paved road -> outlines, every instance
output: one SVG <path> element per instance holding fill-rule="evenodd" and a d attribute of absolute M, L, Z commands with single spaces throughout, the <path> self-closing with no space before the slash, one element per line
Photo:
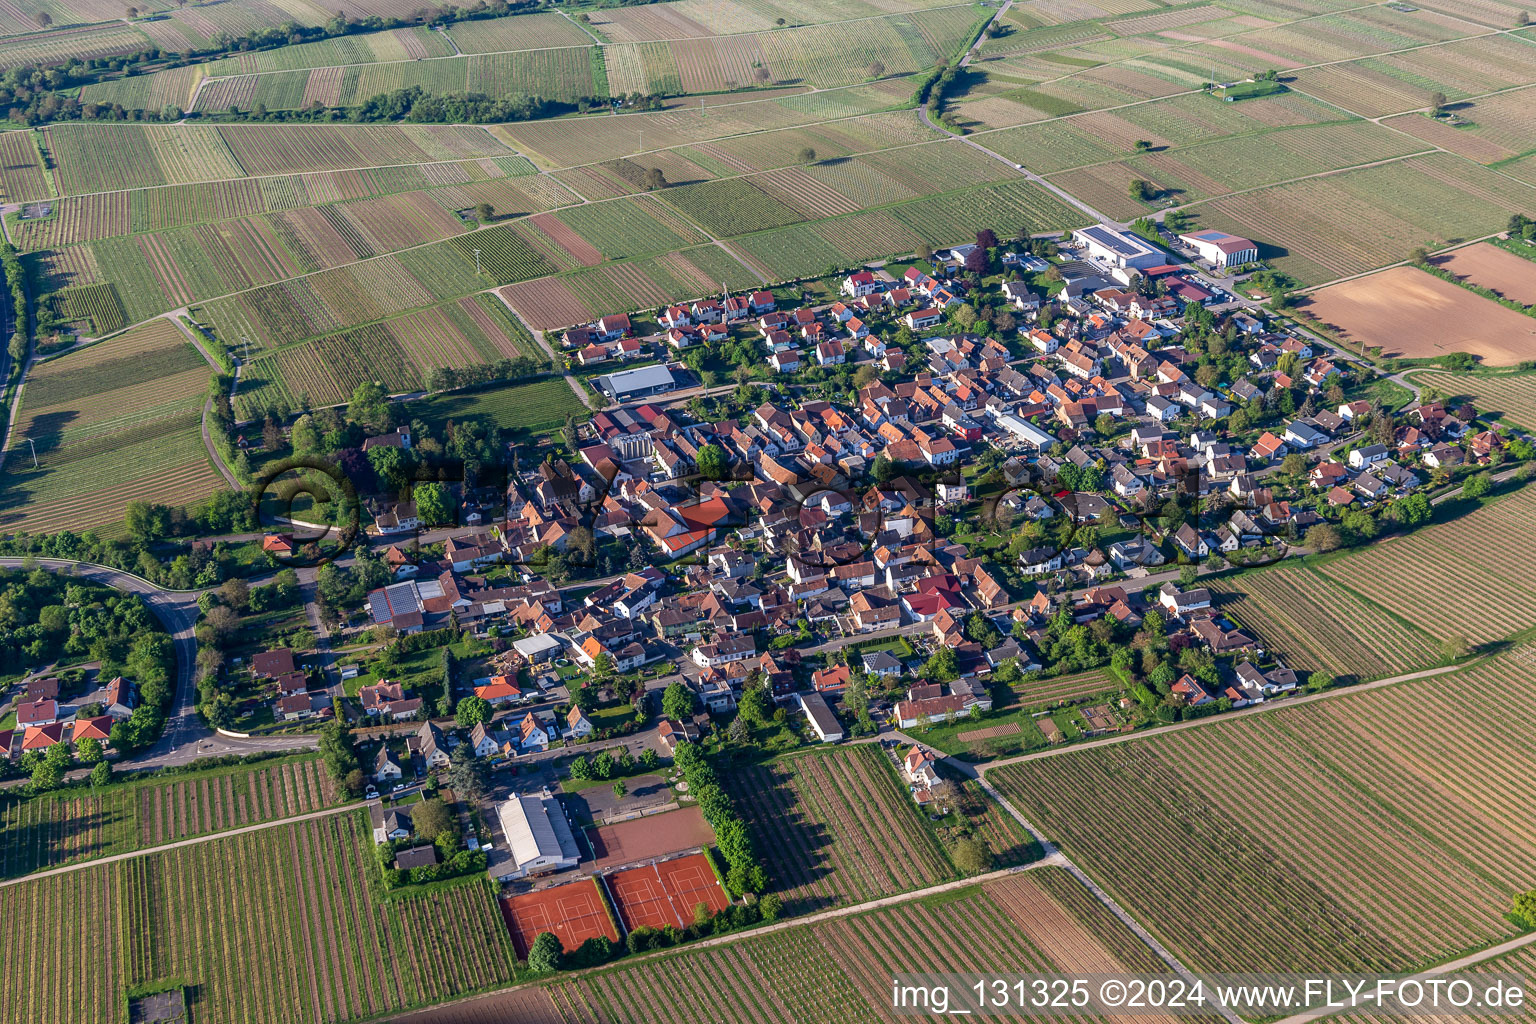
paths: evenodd
<path fill-rule="evenodd" d="M 87 579 L 140 595 L 172 637 L 176 655 L 175 694 L 161 739 L 144 753 L 116 762 L 116 766 L 149 769 L 183 764 L 202 757 L 276 750 L 295 750 L 315 747 L 319 740 L 312 735 L 238 739 L 221 736 L 203 724 L 196 711 L 195 673 L 197 645 L 193 630 L 198 614 L 197 591 L 169 591 L 138 577 L 106 566 L 60 559 L 40 558 L 31 559 L 38 567 Z M 22 558 L 0 557 L 0 568 L 21 568 L 28 561 Z"/>

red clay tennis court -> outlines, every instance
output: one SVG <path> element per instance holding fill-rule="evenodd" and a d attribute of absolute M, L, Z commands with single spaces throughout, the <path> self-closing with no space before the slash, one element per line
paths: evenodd
<path fill-rule="evenodd" d="M 704 819 L 700 808 L 695 805 L 678 810 L 588 829 L 588 835 L 599 870 L 629 864 L 696 847 L 706 846 L 714 841 L 713 831 Z"/>
<path fill-rule="evenodd" d="M 604 935 L 614 942 L 620 941 L 612 922 L 604 908 L 594 879 L 583 880 L 502 899 L 501 908 L 518 955 L 525 958 L 536 936 L 545 931 L 556 934 L 566 952 L 575 952 L 587 938 Z"/>
<path fill-rule="evenodd" d="M 617 872 L 605 878 L 626 931 L 643 926 L 657 928 L 667 926 L 686 927 L 694 921 L 694 907 L 702 901 L 715 913 L 728 907 L 728 901 L 704 854 L 694 854 L 672 860 Z"/>

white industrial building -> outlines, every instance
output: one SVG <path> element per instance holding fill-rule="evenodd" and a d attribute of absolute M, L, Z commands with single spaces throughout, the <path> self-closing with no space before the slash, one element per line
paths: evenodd
<path fill-rule="evenodd" d="M 1002 413 L 995 417 L 996 425 L 1019 439 L 1040 449 L 1048 449 L 1058 442 L 1058 438 L 1011 413 Z"/>
<path fill-rule="evenodd" d="M 548 795 L 515 795 L 499 806 L 497 814 L 509 847 L 510 861 L 499 866 L 498 880 L 503 882 L 525 877 L 574 868 L 579 860 L 579 851 L 559 801 Z"/>
<path fill-rule="evenodd" d="M 538 664 L 556 657 L 563 648 L 563 644 L 558 637 L 547 633 L 533 635 L 513 641 L 512 645 L 514 650 L 532 664 Z"/>
<path fill-rule="evenodd" d="M 596 377 L 595 382 L 599 388 L 615 400 L 621 402 L 642 397 L 646 397 L 675 389 L 677 385 L 672 373 L 665 365 L 651 365 L 621 371 Z"/>
<path fill-rule="evenodd" d="M 1137 235 L 1100 224 L 1073 231 L 1071 236 L 1087 250 L 1090 256 L 1112 267 L 1141 269 L 1163 265 L 1168 262 L 1168 256 L 1163 250 Z"/>

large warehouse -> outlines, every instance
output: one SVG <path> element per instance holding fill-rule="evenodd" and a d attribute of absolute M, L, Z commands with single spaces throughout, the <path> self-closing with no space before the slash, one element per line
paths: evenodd
<path fill-rule="evenodd" d="M 579 860 L 579 851 L 558 799 L 544 795 L 514 795 L 498 807 L 498 817 L 508 844 L 511 860 L 498 866 L 496 873 L 499 882 L 574 868 Z"/>
<path fill-rule="evenodd" d="M 597 377 L 595 382 L 603 392 L 620 402 L 649 396 L 676 389 L 677 383 L 671 371 L 665 365 L 652 365 L 615 372 Z"/>

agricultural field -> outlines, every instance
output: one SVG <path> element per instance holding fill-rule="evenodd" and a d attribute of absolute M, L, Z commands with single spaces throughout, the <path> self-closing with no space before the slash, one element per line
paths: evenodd
<path fill-rule="evenodd" d="M 1525 714 L 1511 721 L 1501 708 L 1530 706 L 1533 696 L 1530 670 L 1516 660 L 1523 648 L 1457 673 L 1108 746 L 1091 747 L 1015 764 L 989 774 L 990 781 L 1193 969 L 1264 971 L 1311 969 L 1407 971 L 1510 936 L 1514 928 L 1503 916 L 1513 892 L 1523 888 L 1536 859 L 1536 845 L 1508 813 L 1531 798 L 1528 765 L 1535 726 Z M 1263 798 L 1232 779 L 1263 778 Z M 1507 725 L 1492 733 L 1485 726 L 1491 714 Z"/>
<path fill-rule="evenodd" d="M 51 310 L 61 321 L 75 325 L 83 337 L 100 337 L 120 330 L 127 325 L 124 309 L 114 287 L 108 283 L 61 290 L 51 295 L 49 301 Z"/>
<path fill-rule="evenodd" d="M 309 125 L 233 124 L 220 126 L 65 123 L 41 130 L 42 139 L 57 166 L 55 174 L 63 195 L 165 185 L 356 168 L 425 164 L 442 161 L 502 157 L 514 155 L 483 127 L 435 125 Z"/>
<path fill-rule="evenodd" d="M 31 133 L 27 131 L 7 131 L 0 134 L 0 194 L 6 203 L 25 202 L 50 198 L 53 192 Z"/>
<path fill-rule="evenodd" d="M 1477 644 L 1500 640 L 1536 624 L 1536 603 L 1531 596 L 1532 560 L 1514 539 L 1529 536 L 1536 514 L 1536 488 L 1527 486 L 1461 517 L 1323 563 L 1317 570 L 1441 641 L 1457 635 Z M 1476 606 L 1478 614 L 1464 616 L 1458 609 Z"/>
<path fill-rule="evenodd" d="M 936 839 L 927 829 L 885 753 L 875 745 L 863 745 L 807 754 L 729 771 L 726 784 L 752 832 L 757 849 L 767 857 L 772 887 L 782 895 L 787 913 L 803 913 L 848 903 L 856 903 L 945 880 L 956 873 Z"/>
<path fill-rule="evenodd" d="M 1497 374 L 1457 374 L 1436 370 L 1413 371 L 1411 378 L 1415 384 L 1436 389 L 1443 395 L 1470 400 L 1483 418 L 1493 418 L 1528 429 L 1536 424 L 1536 376 L 1525 373 Z"/>
<path fill-rule="evenodd" d="M 1399 267 L 1331 286 L 1307 295 L 1298 307 L 1302 315 L 1325 326 L 1352 346 L 1380 350 L 1385 357 L 1432 358 L 1455 352 L 1468 352 L 1491 366 L 1512 366 L 1529 357 L 1536 330 L 1535 320 L 1414 267 Z"/>
<path fill-rule="evenodd" d="M 715 245 L 705 245 L 644 259 L 589 266 L 561 276 L 533 281 L 499 290 L 505 299 L 534 330 L 557 329 L 610 313 L 631 312 L 672 302 L 718 294 L 722 284 L 733 292 L 761 285 L 761 281 L 727 250 Z"/>
<path fill-rule="evenodd" d="M 16 915 L 4 930 L 4 949 L 30 949 L 32 965 L 52 965 L 41 973 L 10 957 L 0 977 L 0 1021 L 10 1024 L 44 1020 L 86 1024 L 110 1024 L 121 1019 L 124 988 L 174 977 L 186 982 L 190 1011 L 211 1024 L 239 1021 L 360 1020 L 515 981 L 513 951 L 490 890 L 478 880 L 425 895 L 382 902 L 374 893 L 371 841 L 363 814 L 348 812 L 22 883 L 8 891 L 19 907 L 89 905 L 100 969 L 78 973 L 64 966 L 80 949 L 79 918 L 68 914 Z"/>
<path fill-rule="evenodd" d="M 337 803 L 338 791 L 318 760 L 289 760 L 268 765 L 200 774 L 185 778 L 121 784 L 88 795 L 83 791 L 48 794 L 24 800 L 0 796 L 0 877 L 8 877 L 155 846 L 186 838 L 319 809 Z"/>
<path fill-rule="evenodd" d="M 1438 663 L 1440 640 L 1397 618 L 1309 567 L 1278 565 L 1210 583 L 1219 611 L 1263 640 L 1268 651 L 1283 657 L 1287 665 L 1304 676 L 1318 669 L 1352 682 L 1405 673 Z"/>
<path fill-rule="evenodd" d="M 1402 260 L 1417 246 L 1435 247 L 1502 231 L 1511 212 L 1536 213 L 1536 189 L 1451 155 L 1438 153 L 1267 188 L 1234 197 L 1199 203 L 1190 208 L 1204 227 L 1224 230 L 1261 241 L 1261 255 L 1305 284 L 1317 284 Z"/>
<path fill-rule="evenodd" d="M 1129 199 L 1128 185 L 1132 179 L 1147 179 L 1165 197 L 1183 205 L 1289 179 L 1426 152 L 1427 145 L 1368 122 L 1357 121 L 1311 126 L 1302 126 L 1224 140 L 1051 175 L 1051 180 L 1071 193 L 1116 216 L 1131 219 L 1146 214 L 1151 207 Z"/>
<path fill-rule="evenodd" d="M 703 227 L 716 237 L 725 237 L 782 226 L 804 219 L 803 215 L 770 195 L 749 179 L 732 178 L 665 189 L 658 197 L 664 202 Z"/>
<path fill-rule="evenodd" d="M 1536 305 L 1536 262 L 1489 243 L 1478 243 L 1434 258 L 1432 263 L 1468 283 L 1490 289 L 1502 297 L 1527 305 Z"/>
<path fill-rule="evenodd" d="M 654 204 L 644 205 L 638 200 L 616 200 L 611 202 L 573 207 L 552 216 L 594 247 L 604 258 L 618 259 L 660 251 L 680 249 L 706 240 L 701 234 L 673 216 L 666 225 L 650 213 L 654 210 L 666 214 L 665 208 Z"/>
<path fill-rule="evenodd" d="M 806 926 L 746 937 L 729 945 L 693 950 L 556 982 L 540 990 L 547 994 L 537 1008 L 521 1002 L 517 1008 L 530 1019 L 601 1024 L 660 1019 L 677 1003 L 698 1007 L 705 1019 L 732 1024 L 787 1020 L 800 1024 L 873 1024 L 890 1018 L 890 978 L 907 972 L 1080 972 L 1161 973 L 1167 968 L 1062 869 L 1045 868 L 932 897 Z M 497 995 L 469 1004 L 471 1010 L 510 1011 Z M 913 941 L 913 936 L 943 936 L 943 941 Z"/>
<path fill-rule="evenodd" d="M 303 344 L 283 347 L 250 360 L 234 404 L 242 419 L 284 403 L 292 409 L 307 404 L 330 405 L 346 401 L 358 383 L 379 381 L 393 394 L 421 390 L 432 370 L 441 367 L 459 368 L 509 358 L 540 355 L 528 332 L 490 295 L 473 295 L 406 315 L 325 335 Z"/>
<path fill-rule="evenodd" d="M 202 445 L 198 423 L 212 370 L 176 325 L 167 320 L 157 320 L 88 347 L 35 365 L 27 378 L 0 481 L 0 517 L 8 530 L 47 531 L 68 527 L 75 530 L 119 524 L 128 502 L 148 498 L 171 504 L 191 504 L 211 494 L 221 482 Z M 32 447 L 36 448 L 37 468 L 32 463 Z"/>

